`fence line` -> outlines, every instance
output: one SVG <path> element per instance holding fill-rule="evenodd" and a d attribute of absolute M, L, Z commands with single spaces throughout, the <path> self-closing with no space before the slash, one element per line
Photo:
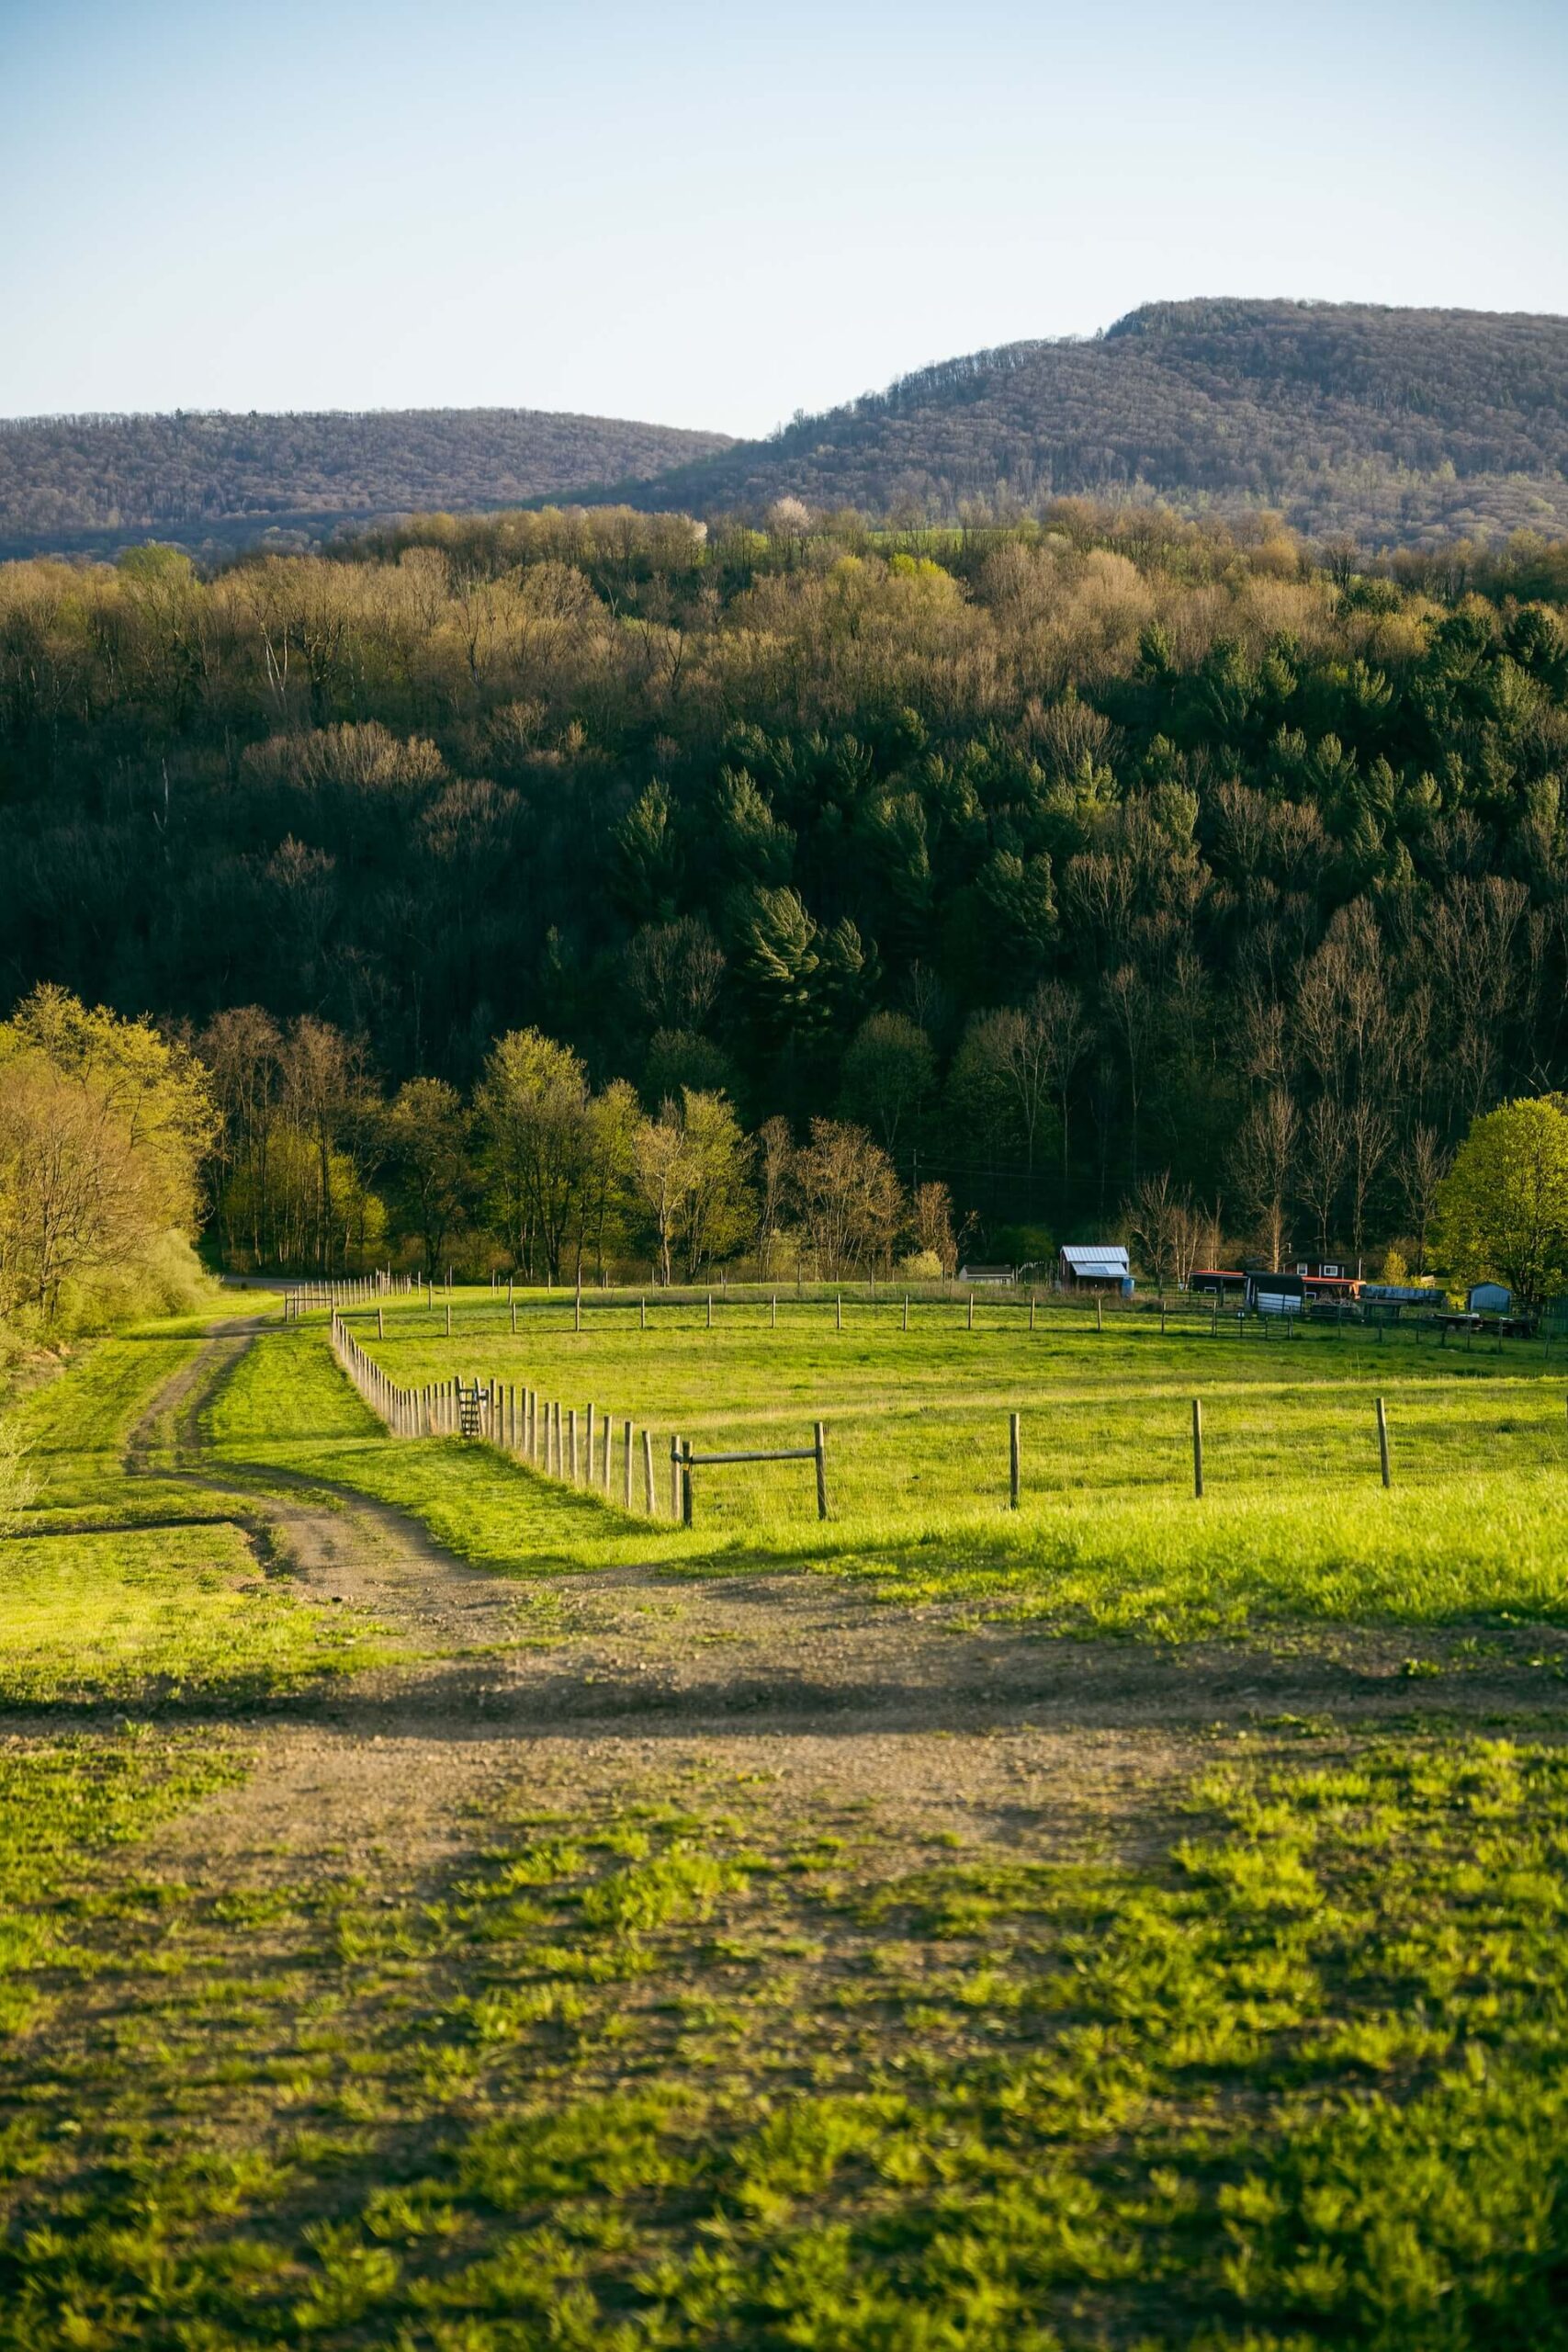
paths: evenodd
<path fill-rule="evenodd" d="M 581 1427 L 578 1408 L 564 1406 L 525 1385 L 454 1378 L 415 1388 L 399 1385 L 358 1342 L 339 1308 L 333 1307 L 330 1329 L 332 1352 L 352 1385 L 394 1438 L 456 1437 L 488 1440 L 501 1451 L 549 1478 L 612 1499 L 616 1416 L 589 1402 Z M 669 1443 L 671 1476 L 670 1517 L 691 1526 L 694 1468 L 738 1464 L 813 1460 L 818 1519 L 829 1516 L 825 1425 L 817 1420 L 810 1447 L 696 1453 L 689 1439 L 671 1433 Z M 622 1508 L 634 1513 L 635 1464 L 639 1447 L 643 1464 L 643 1515 L 659 1517 L 652 1430 L 621 1418 Z M 1022 1416 L 1015 1410 L 1008 1415 L 1008 1502 L 1018 1510 L 1022 1494 Z M 1197 1396 L 1191 1399 L 1192 1477 L 1195 1499 L 1205 1494 L 1202 1408 Z M 1386 1400 L 1374 1399 L 1381 1485 L 1393 1487 Z"/>
<path fill-rule="evenodd" d="M 587 1408 L 585 1461 L 580 1454 L 578 1411 L 525 1385 L 457 1378 L 413 1388 L 398 1385 L 362 1346 L 334 1306 L 330 1327 L 333 1354 L 354 1387 L 394 1438 L 452 1437 L 485 1438 L 510 1456 L 542 1474 L 611 1500 L 615 1440 L 615 1416 L 591 1404 Z M 621 1427 L 624 1510 L 634 1510 L 634 1462 L 639 1451 L 644 1465 L 644 1514 L 658 1517 L 652 1433 L 623 1417 Z"/>
<path fill-rule="evenodd" d="M 1106 1338 L 1117 1332 L 1285 1344 L 1322 1332 L 1382 1346 L 1386 1337 L 1472 1353 L 1477 1345 L 1499 1354 L 1515 1352 L 1529 1341 L 1540 1345 L 1543 1363 L 1551 1360 L 1551 1329 L 1522 1333 L 1474 1328 L 1474 1319 L 1461 1314 L 1397 1315 L 1334 1302 L 1300 1316 L 1275 1316 L 1207 1293 L 1148 1294 L 1130 1299 L 1057 1288 L 884 1283 L 858 1295 L 880 1327 L 916 1330 L 931 1308 L 956 1310 L 975 1335 L 1024 1326 L 1032 1336 Z M 363 1307 L 392 1295 L 410 1296 L 444 1321 L 446 1337 L 496 1329 L 515 1337 L 525 1317 L 567 1311 L 573 1329 L 582 1330 L 584 1314 L 637 1312 L 639 1329 L 652 1332 L 662 1311 L 700 1309 L 705 1329 L 753 1309 L 772 1330 L 780 1329 L 780 1303 L 798 1315 L 831 1307 L 833 1329 L 848 1331 L 856 1318 L 854 1295 L 844 1286 L 750 1286 L 747 1294 L 675 1284 L 653 1290 L 536 1288 L 525 1295 L 514 1282 L 495 1282 L 480 1299 L 456 1302 L 448 1290 L 422 1275 L 382 1272 L 333 1284 L 299 1285 L 284 1293 L 285 1320 L 317 1312 Z"/>
<path fill-rule="evenodd" d="M 411 1295 L 424 1288 L 422 1278 L 412 1274 L 393 1274 L 390 1269 L 379 1269 L 368 1275 L 344 1279 L 338 1282 L 302 1283 L 284 1290 L 284 1321 L 297 1320 L 309 1312 L 329 1310 L 335 1316 L 341 1306 L 357 1305 L 389 1295 Z"/>

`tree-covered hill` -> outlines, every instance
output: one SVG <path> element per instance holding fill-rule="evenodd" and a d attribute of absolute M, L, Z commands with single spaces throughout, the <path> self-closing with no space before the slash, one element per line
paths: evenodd
<path fill-rule="evenodd" d="M 107 552 L 152 536 L 197 548 L 253 542 L 269 530 L 316 538 L 340 522 L 417 509 L 469 510 L 524 503 L 625 475 L 645 475 L 721 450 L 727 436 L 619 420 L 514 409 L 263 414 L 102 415 L 0 421 L 0 555 L 63 551 Z"/>
<path fill-rule="evenodd" d="M 1094 339 L 1022 342 L 939 364 L 822 415 L 800 418 L 769 441 L 740 443 L 649 483 L 636 503 L 705 513 L 761 508 L 784 494 L 829 507 L 952 517 L 971 503 L 1034 507 L 1049 496 L 1161 494 L 1181 508 L 1275 504 L 1296 527 L 1320 538 L 1346 533 L 1371 543 L 1413 544 L 1445 537 L 1568 526 L 1568 318 L 1286 301 L 1208 300 L 1145 306 Z"/>
<path fill-rule="evenodd" d="M 752 528 L 607 509 L 407 520 L 318 556 L 255 555 L 206 576 L 171 549 L 136 549 L 111 566 L 0 565 L 0 1012 L 44 980 L 199 1043 L 270 1174 L 220 1181 L 233 1246 L 313 1264 L 380 1245 L 373 1223 L 351 1235 L 344 1204 L 410 1186 L 433 1128 L 457 1139 L 502 1041 L 583 1139 L 589 1085 L 622 1142 L 635 1109 L 723 1094 L 750 1127 L 804 1143 L 823 1117 L 866 1128 L 908 1190 L 938 1181 L 997 1247 L 1038 1259 L 1046 1236 L 1100 1235 L 1152 1182 L 1274 1261 L 1287 1234 L 1316 1255 L 1422 1243 L 1445 1157 L 1480 1111 L 1568 1082 L 1568 544 L 1317 565 L 1282 533 L 1069 502 L 1015 529 Z"/>
<path fill-rule="evenodd" d="M 1185 514 L 1274 506 L 1308 537 L 1395 548 L 1531 529 L 1553 537 L 1568 529 L 1568 319 L 1280 301 L 1211 300 L 1145 306 L 1094 339 L 1023 342 L 941 363 L 759 442 L 614 420 L 512 410 L 96 417 L 0 421 L 0 557 L 39 552 L 107 553 L 151 537 L 212 553 L 269 538 L 273 546 L 319 544 L 341 526 L 423 509 L 472 512 L 557 501 L 758 517 L 781 496 L 900 521 L 1035 511 L 1060 496 L 1161 498 Z"/>

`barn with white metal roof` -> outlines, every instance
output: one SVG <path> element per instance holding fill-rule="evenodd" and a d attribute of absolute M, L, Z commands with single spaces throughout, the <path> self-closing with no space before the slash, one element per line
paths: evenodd
<path fill-rule="evenodd" d="M 1063 1245 L 1059 1252 L 1059 1279 L 1066 1287 L 1132 1288 L 1129 1257 L 1125 1247 L 1105 1244 Z"/>

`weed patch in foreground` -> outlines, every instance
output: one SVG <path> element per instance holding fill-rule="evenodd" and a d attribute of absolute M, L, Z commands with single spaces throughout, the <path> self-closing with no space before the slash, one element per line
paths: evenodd
<path fill-rule="evenodd" d="M 102 1943 L 102 1917 L 117 1898 L 93 1893 L 93 1877 L 107 1854 L 143 1838 L 157 1824 L 204 1795 L 239 1781 L 246 1770 L 237 1753 L 209 1737 L 169 1736 L 127 1723 L 113 1736 L 0 1739 L 0 2039 L 38 2028 L 62 1985 L 85 1980 L 99 1965 L 98 1955 L 76 1940 L 90 1917 L 96 1944 Z M 38 2135 L 30 2099 L 24 2098 L 8 2118 L 0 2138 L 0 2177 L 8 2164 L 25 2169 Z"/>
<path fill-rule="evenodd" d="M 518 2352 L 518 2347 L 964 2346 L 970 2352 L 1127 2345 L 1472 2349 L 1568 2344 L 1562 2281 L 1568 2256 L 1568 1762 L 1558 1750 L 1471 1742 L 1336 1747 L 1213 1770 L 1180 1796 L 1161 1863 L 1137 1868 L 1050 1860 L 1038 1830 L 1010 1815 L 1007 1846 L 951 1847 L 872 1808 L 694 1764 L 659 1796 L 552 1804 L 535 1772 L 444 1886 L 415 1886 L 389 1864 L 354 1881 L 145 1891 L 138 1930 L 99 1957 L 83 1934 L 75 2021 L 11 2052 L 7 2092 L 31 2133 L 16 2154 L 0 2274 L 0 2345 L 30 2352 L 73 2345 L 427 2346 L 447 2352 Z"/>

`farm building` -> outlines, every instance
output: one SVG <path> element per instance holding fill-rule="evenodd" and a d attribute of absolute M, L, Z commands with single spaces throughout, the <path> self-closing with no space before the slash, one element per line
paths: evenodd
<path fill-rule="evenodd" d="M 1248 1277 L 1243 1270 L 1206 1269 L 1194 1269 L 1189 1277 L 1188 1287 L 1191 1293 L 1218 1296 L 1241 1296 L 1245 1295 Z"/>
<path fill-rule="evenodd" d="M 1301 1315 L 1309 1294 L 1308 1279 L 1298 1273 L 1259 1270 L 1247 1272 L 1246 1303 L 1259 1315 L 1290 1317 Z"/>
<path fill-rule="evenodd" d="M 1063 1287 L 1117 1291 L 1129 1295 L 1134 1288 L 1127 1249 L 1118 1245 L 1063 1245 L 1059 1252 L 1058 1279 Z"/>
<path fill-rule="evenodd" d="M 960 1282 L 968 1284 L 1010 1285 L 1016 1281 L 1015 1270 L 1010 1265 L 966 1264 L 959 1268 L 958 1278 Z"/>

